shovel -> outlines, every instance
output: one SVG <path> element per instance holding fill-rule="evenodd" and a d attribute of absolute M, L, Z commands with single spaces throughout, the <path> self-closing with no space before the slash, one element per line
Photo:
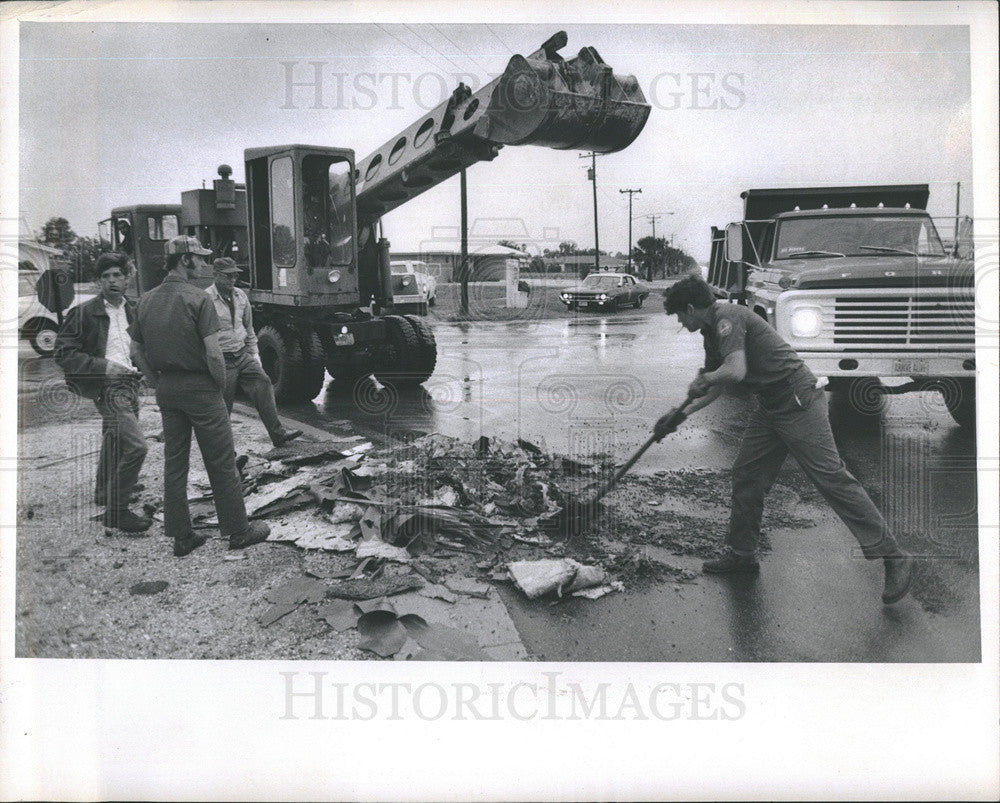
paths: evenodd
<path fill-rule="evenodd" d="M 585 501 L 567 494 L 566 506 L 539 520 L 539 525 L 546 530 L 553 530 L 569 539 L 584 530 L 598 517 L 600 500 L 615 487 L 618 482 L 649 448 L 654 443 L 663 439 L 654 433 L 611 478 L 608 482 L 598 489 L 595 495 Z M 675 414 L 675 418 L 684 412 L 696 397 L 689 394 Z"/>

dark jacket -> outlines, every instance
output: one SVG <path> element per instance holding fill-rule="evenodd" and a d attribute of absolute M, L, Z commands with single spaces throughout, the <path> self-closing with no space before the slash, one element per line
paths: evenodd
<path fill-rule="evenodd" d="M 88 301 L 69 310 L 57 335 L 54 352 L 55 361 L 64 371 L 67 386 L 79 395 L 96 400 L 107 380 L 107 361 L 105 357 L 110 319 L 105 309 L 103 296 L 99 294 Z M 131 324 L 135 317 L 135 305 L 126 298 L 124 302 L 127 321 Z"/>

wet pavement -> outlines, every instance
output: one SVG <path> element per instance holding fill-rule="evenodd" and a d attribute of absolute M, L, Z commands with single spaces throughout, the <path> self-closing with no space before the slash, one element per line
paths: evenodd
<path fill-rule="evenodd" d="M 700 575 L 691 583 L 664 582 L 597 600 L 526 601 L 510 587 L 500 592 L 529 655 L 548 661 L 759 661 L 974 662 L 980 660 L 975 442 L 955 425 L 935 393 L 894 396 L 881 416 L 860 417 L 840 395 L 831 398 L 831 420 L 845 463 L 876 499 L 903 545 L 921 555 L 918 594 L 888 608 L 881 604 L 882 565 L 862 560 L 850 532 L 816 496 L 809 513 L 816 527 L 773 529 L 758 578 L 722 578 Z M 433 431 L 471 441 L 482 435 L 510 440 L 522 438 L 572 456 L 612 451 L 622 461 L 646 439 L 656 418 L 681 400 L 702 359 L 700 337 L 686 333 L 656 309 L 611 314 L 575 313 L 558 320 L 468 323 L 450 323 L 430 318 L 438 341 L 438 368 L 421 389 L 379 394 L 339 387 L 331 381 L 312 405 L 285 406 L 282 414 L 325 431 L 358 433 L 385 441 Z M 632 471 L 645 474 L 682 469 L 726 470 L 731 464 L 751 401 L 726 396 L 688 421 L 678 432 L 651 448 Z M 22 388 L 44 381 L 51 361 L 29 360 L 22 364 Z M 791 460 L 777 483 L 808 490 L 808 482 Z M 698 559 L 662 554 L 674 566 L 698 570 Z M 658 547 L 645 547 L 655 559 Z"/>

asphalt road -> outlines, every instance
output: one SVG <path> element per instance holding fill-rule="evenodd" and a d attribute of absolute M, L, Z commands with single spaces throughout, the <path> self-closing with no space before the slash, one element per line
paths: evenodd
<path fill-rule="evenodd" d="M 819 499 L 811 503 L 814 526 L 770 530 L 771 551 L 763 556 L 761 575 L 756 579 L 697 576 L 693 582 L 656 584 L 592 601 L 527 602 L 512 590 L 501 594 L 528 652 L 537 659 L 555 661 L 772 661 L 967 662 L 980 660 L 975 443 L 970 435 L 958 429 L 933 393 L 892 397 L 881 416 L 858 417 L 847 398 L 831 398 L 831 418 L 844 461 L 879 503 L 902 543 L 921 556 L 915 594 L 889 609 L 881 604 L 882 566 L 858 558 L 851 533 Z M 654 419 L 684 398 L 687 384 L 701 363 L 700 337 L 682 331 L 660 311 L 649 307 L 612 315 L 582 312 L 557 320 L 470 324 L 433 321 L 439 349 L 438 369 L 421 389 L 381 394 L 338 388 L 332 381 L 312 404 L 284 407 L 283 415 L 331 432 L 354 432 L 385 439 L 434 432 L 469 440 L 484 435 L 506 439 L 523 438 L 568 455 L 611 451 L 622 461 L 647 438 Z M 726 470 L 733 458 L 751 401 L 727 396 L 690 419 L 679 432 L 649 450 L 633 471 L 649 474 L 680 469 Z M 35 360 L 24 346 L 21 367 L 22 414 L 31 419 L 30 393 L 56 393 L 59 385 L 51 360 Z M 787 487 L 808 487 L 808 481 L 790 460 L 777 481 Z M 698 570 L 698 559 L 660 554 L 676 566 Z"/>

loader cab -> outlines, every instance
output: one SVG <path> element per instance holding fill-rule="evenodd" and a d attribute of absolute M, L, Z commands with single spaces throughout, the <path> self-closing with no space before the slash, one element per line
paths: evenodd
<path fill-rule="evenodd" d="M 181 205 L 137 205 L 112 209 L 111 217 L 99 223 L 99 239 L 110 243 L 113 250 L 128 253 L 135 265 L 135 272 L 126 291 L 126 295 L 133 300 L 143 293 L 158 285 L 166 275 L 165 262 L 165 246 L 167 241 L 180 233 Z"/>
<path fill-rule="evenodd" d="M 355 168 L 353 150 L 297 145 L 245 150 L 248 207 L 251 290 L 253 301 L 301 307 L 357 306 L 359 299 L 358 247 L 355 218 Z"/>
<path fill-rule="evenodd" d="M 212 255 L 205 259 L 210 263 L 221 256 L 231 258 L 245 271 L 239 278 L 245 281 L 249 279 L 249 256 L 247 217 L 247 197 L 245 184 L 233 182 L 230 176 L 233 170 L 224 163 L 217 168 L 219 177 L 213 181 L 212 187 L 186 191 L 182 193 L 182 233 L 196 237 L 204 246 L 212 251 Z"/>

